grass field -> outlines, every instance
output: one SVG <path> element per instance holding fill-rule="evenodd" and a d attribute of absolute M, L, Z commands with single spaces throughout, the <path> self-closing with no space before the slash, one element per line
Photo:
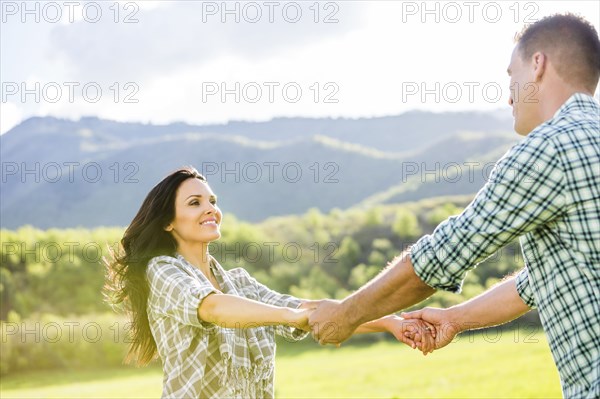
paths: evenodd
<path fill-rule="evenodd" d="M 310 343 L 288 344 L 279 347 L 277 360 L 276 397 L 281 398 L 561 398 L 559 380 L 543 332 L 519 334 L 515 331 L 502 331 L 500 339 L 494 333 L 465 335 L 446 348 L 425 357 L 405 346 L 392 342 L 346 346 L 341 348 L 328 347 L 322 348 Z M 158 398 L 161 391 L 161 371 L 156 366 L 142 369 L 126 368 L 96 371 L 65 371 L 39 372 L 3 377 L 0 384 L 0 398 Z"/>

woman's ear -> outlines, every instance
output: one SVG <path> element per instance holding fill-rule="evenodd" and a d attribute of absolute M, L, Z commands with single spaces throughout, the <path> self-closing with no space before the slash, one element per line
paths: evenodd
<path fill-rule="evenodd" d="M 165 231 L 170 232 L 174 229 L 173 228 L 172 224 L 170 224 L 165 227 L 164 228 Z"/>

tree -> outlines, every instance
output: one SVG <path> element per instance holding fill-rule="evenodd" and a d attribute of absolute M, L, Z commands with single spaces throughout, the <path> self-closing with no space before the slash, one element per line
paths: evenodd
<path fill-rule="evenodd" d="M 311 270 L 309 275 L 301 279 L 299 286 L 292 286 L 290 289 L 291 295 L 302 298 L 313 299 L 332 298 L 334 297 L 339 288 L 339 283 L 325 272 L 320 266 L 314 266 Z"/>
<path fill-rule="evenodd" d="M 366 213 L 365 218 L 365 224 L 368 226 L 377 226 L 382 224 L 384 219 L 381 207 L 374 207 L 369 209 Z"/>
<path fill-rule="evenodd" d="M 419 237 L 422 233 L 421 229 L 419 225 L 418 220 L 414 213 L 410 212 L 403 208 L 402 208 L 397 211 L 395 216 L 395 220 L 392 226 L 393 232 L 398 236 L 402 238 L 410 238 L 408 239 Z"/>
<path fill-rule="evenodd" d="M 333 256 L 334 263 L 332 263 L 329 269 L 332 275 L 342 281 L 347 281 L 349 275 L 353 267 L 357 266 L 361 253 L 361 249 L 358 243 L 351 237 L 344 237 L 341 242 L 338 250 Z"/>
<path fill-rule="evenodd" d="M 451 203 L 447 203 L 443 205 L 438 207 L 437 207 L 427 215 L 429 216 L 427 218 L 429 224 L 436 226 L 451 216 L 460 214 L 462 211 L 462 209 Z"/>
<path fill-rule="evenodd" d="M 369 281 L 378 274 L 382 267 L 376 266 L 368 266 L 364 264 L 360 264 L 352 269 L 348 282 L 350 287 L 353 289 L 357 289 L 361 287 Z"/>

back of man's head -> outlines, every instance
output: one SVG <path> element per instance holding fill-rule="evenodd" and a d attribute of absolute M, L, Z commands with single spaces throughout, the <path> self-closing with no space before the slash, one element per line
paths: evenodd
<path fill-rule="evenodd" d="M 578 88 L 583 88 L 594 93 L 600 77 L 600 42 L 597 31 L 591 24 L 581 17 L 571 14 L 558 14 L 546 17 L 526 27 L 516 37 L 521 59 L 527 60 L 537 51 L 544 53 L 552 64 L 560 78 L 568 84 Z"/>

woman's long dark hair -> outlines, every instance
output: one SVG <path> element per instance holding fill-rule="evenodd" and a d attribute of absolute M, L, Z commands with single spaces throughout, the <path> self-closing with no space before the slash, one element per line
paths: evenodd
<path fill-rule="evenodd" d="M 105 298 L 112 305 L 123 305 L 131 320 L 132 326 L 131 330 L 132 339 L 125 363 L 135 363 L 140 366 L 148 364 L 156 355 L 157 347 L 151 332 L 146 308 L 149 292 L 149 286 L 146 276 L 147 264 L 152 257 L 163 255 L 174 255 L 176 248 L 176 242 L 172 235 L 163 229 L 175 218 L 175 199 L 178 187 L 187 179 L 194 178 L 207 181 L 194 167 L 186 167 L 177 170 L 166 177 L 149 192 L 138 212 L 126 230 L 122 239 L 119 253 L 111 253 L 111 259 L 105 261 L 106 271 L 106 281 L 104 287 Z"/>

